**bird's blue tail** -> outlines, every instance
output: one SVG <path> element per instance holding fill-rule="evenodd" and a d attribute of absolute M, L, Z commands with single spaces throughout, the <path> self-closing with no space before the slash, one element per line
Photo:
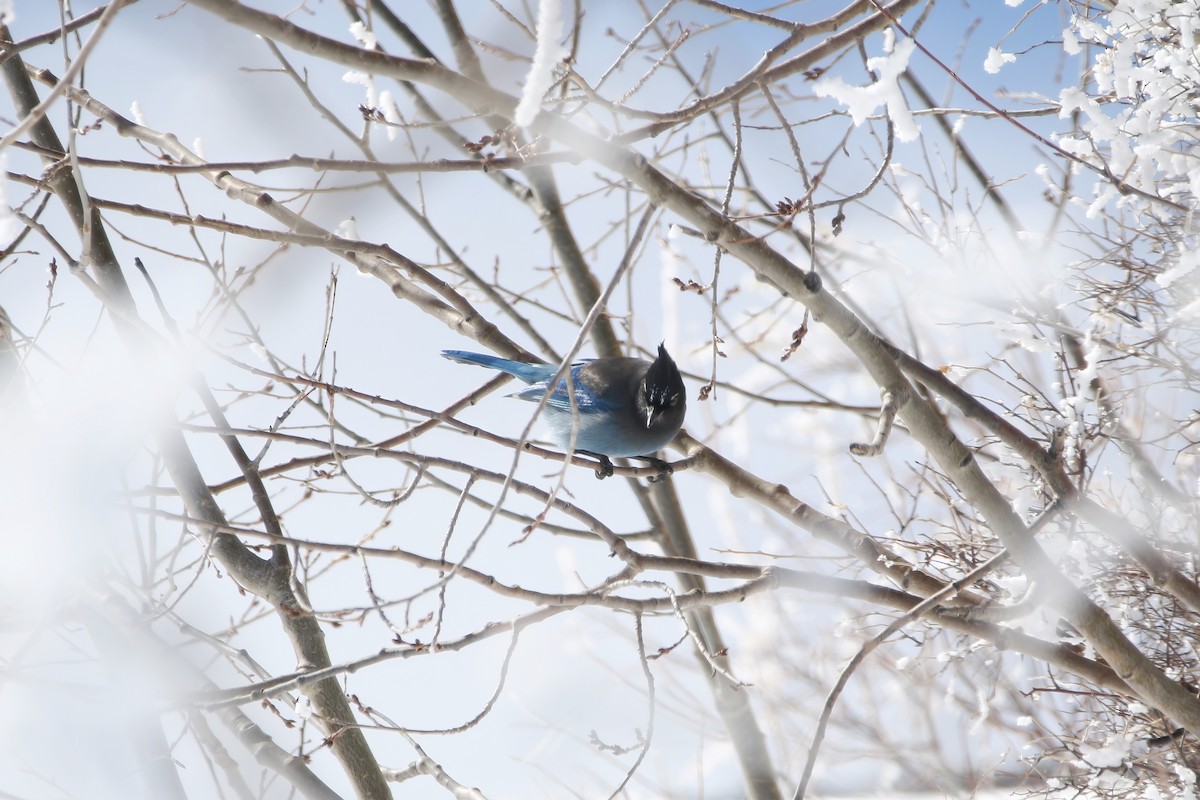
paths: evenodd
<path fill-rule="evenodd" d="M 442 350 L 443 357 L 456 362 L 481 366 L 501 371 L 511 375 L 528 384 L 548 380 L 557 371 L 557 366 L 548 364 L 519 362 L 484 354 L 455 350 Z"/>

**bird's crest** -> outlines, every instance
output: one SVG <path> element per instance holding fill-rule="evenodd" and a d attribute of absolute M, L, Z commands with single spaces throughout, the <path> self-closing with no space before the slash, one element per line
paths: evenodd
<path fill-rule="evenodd" d="M 676 365 L 665 349 L 664 344 L 660 343 L 657 357 L 648 370 L 643 382 L 643 388 L 647 405 L 652 409 L 660 411 L 675 405 L 682 396 L 683 384 L 681 375 Z"/>

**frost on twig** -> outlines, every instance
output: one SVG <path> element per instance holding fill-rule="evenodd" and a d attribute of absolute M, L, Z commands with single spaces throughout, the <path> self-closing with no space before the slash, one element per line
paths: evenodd
<path fill-rule="evenodd" d="M 531 125 L 539 110 L 543 97 L 553 83 L 554 67 L 569 54 L 559 41 L 563 33 L 564 25 L 560 0 L 540 0 L 537 27 L 537 43 L 534 58 L 523 89 L 520 101 L 514 113 L 514 121 L 518 126 L 525 127 Z"/>
<path fill-rule="evenodd" d="M 872 58 L 867 61 L 867 67 L 877 75 L 877 80 L 868 86 L 862 87 L 851 86 L 840 77 L 834 76 L 818 81 L 813 87 L 814 94 L 819 97 L 829 97 L 846 106 L 856 125 L 860 125 L 881 106 L 885 106 L 890 120 L 894 123 L 897 136 L 901 142 L 915 141 L 920 135 L 920 129 L 915 120 L 899 85 L 899 80 L 908 67 L 909 60 L 915 48 L 914 42 L 910 39 L 905 39 L 896 44 L 893 32 L 885 32 L 885 56 Z"/>

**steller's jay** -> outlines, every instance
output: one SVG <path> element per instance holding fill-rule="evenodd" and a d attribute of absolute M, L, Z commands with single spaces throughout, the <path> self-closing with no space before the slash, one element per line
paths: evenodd
<path fill-rule="evenodd" d="M 669 467 L 653 455 L 672 440 L 682 425 L 686 409 L 685 388 L 677 366 L 660 343 L 656 359 L 652 362 L 640 358 L 614 357 L 578 361 L 569 366 L 578 421 L 574 451 L 598 458 L 602 464 L 596 475 L 602 478 L 612 474 L 611 457 L 634 457 L 654 463 L 664 475 L 670 472 Z M 519 362 L 467 351 L 447 350 L 441 354 L 450 360 L 492 368 L 509 374 L 530 385 L 510 396 L 538 403 L 548 390 L 550 380 L 558 370 L 557 364 Z M 565 377 L 550 394 L 543 411 L 553 438 L 564 450 L 569 444 L 573 426 L 572 406 Z"/>

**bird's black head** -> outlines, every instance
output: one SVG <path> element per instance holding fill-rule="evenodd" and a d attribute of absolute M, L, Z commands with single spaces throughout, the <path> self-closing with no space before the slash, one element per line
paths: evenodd
<path fill-rule="evenodd" d="M 675 363 L 665 349 L 664 345 L 660 344 L 656 358 L 647 370 L 640 386 L 640 397 L 645 424 L 648 429 L 660 425 L 673 424 L 676 429 L 681 425 L 686 408 L 685 389 L 682 377 Z"/>

